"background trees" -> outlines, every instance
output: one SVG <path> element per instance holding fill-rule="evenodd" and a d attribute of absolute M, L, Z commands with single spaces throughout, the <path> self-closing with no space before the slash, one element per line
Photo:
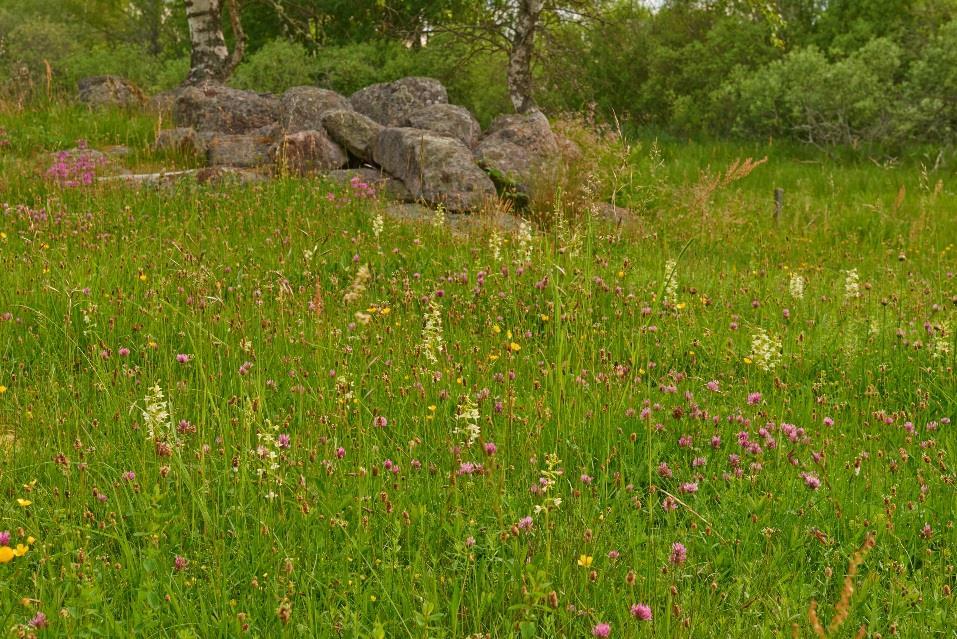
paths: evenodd
<path fill-rule="evenodd" d="M 486 122 L 497 113 L 539 106 L 547 111 L 594 109 L 600 116 L 616 118 L 630 128 L 649 127 L 682 135 L 773 135 L 824 144 L 904 143 L 955 139 L 953 57 L 957 51 L 956 0 L 777 0 L 762 12 L 747 0 L 667 0 L 655 4 L 629 0 L 238 0 L 237 6 L 246 37 L 246 56 L 229 81 L 238 86 L 276 92 L 301 83 L 315 83 L 348 93 L 370 83 L 410 74 L 432 75 L 447 84 L 453 99 L 471 108 Z M 73 88 L 77 77 L 110 72 L 125 75 L 152 92 L 181 84 L 190 68 L 190 28 L 185 0 L 6 0 L 0 7 L 0 95 L 17 101 Z M 225 6 L 219 6 L 221 35 L 210 49 L 217 57 L 206 65 L 218 77 L 237 56 L 223 58 L 221 46 L 233 52 L 239 42 Z M 191 0 L 193 7 L 213 0 Z"/>

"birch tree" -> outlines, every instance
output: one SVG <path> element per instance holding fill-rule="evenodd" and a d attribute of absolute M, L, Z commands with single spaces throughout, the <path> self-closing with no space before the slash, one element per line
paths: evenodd
<path fill-rule="evenodd" d="M 236 0 L 185 0 L 186 11 L 191 47 L 191 65 L 186 84 L 197 84 L 205 82 L 222 82 L 226 80 L 241 60 L 244 49 L 245 39 L 241 26 Z M 222 27 L 222 10 L 224 1 L 229 10 L 235 43 L 232 55 L 228 50 Z"/>
<path fill-rule="evenodd" d="M 514 21 L 510 39 L 507 76 L 508 95 L 517 113 L 526 113 L 537 108 L 533 97 L 532 64 L 535 38 L 544 4 L 544 0 L 517 0 Z"/>

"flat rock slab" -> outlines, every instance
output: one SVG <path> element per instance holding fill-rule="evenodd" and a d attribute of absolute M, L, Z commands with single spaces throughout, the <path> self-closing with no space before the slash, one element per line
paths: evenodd
<path fill-rule="evenodd" d="M 273 142 L 268 136 L 235 134 L 216 134 L 209 142 L 207 149 L 207 162 L 210 167 L 222 166 L 248 168 L 267 165 L 272 163 L 269 152 Z"/>

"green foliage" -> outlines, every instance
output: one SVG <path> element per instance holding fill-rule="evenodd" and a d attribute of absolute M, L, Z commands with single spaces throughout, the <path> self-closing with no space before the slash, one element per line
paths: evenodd
<path fill-rule="evenodd" d="M 954 76 L 957 6 L 953 0 L 776 0 L 773 4 L 751 0 L 663 0 L 652 8 L 630 0 L 564 0 L 547 3 L 550 9 L 574 5 L 580 12 L 546 11 L 539 33 L 533 70 L 537 102 L 551 114 L 591 111 L 630 130 L 646 126 L 676 136 L 771 136 L 830 146 L 864 147 L 882 153 L 921 143 L 957 144 L 957 80 Z M 247 40 L 246 57 L 231 82 L 238 87 L 277 93 L 298 84 L 316 84 L 349 94 L 363 87 L 409 75 L 434 76 L 448 87 L 451 100 L 473 110 L 483 125 L 512 108 L 505 92 L 510 2 L 467 2 L 463 0 L 282 0 L 239 3 Z M 0 96 L 17 102 L 74 91 L 77 78 L 104 73 L 125 75 L 151 93 L 175 86 L 185 78 L 189 43 L 182 0 L 5 0 L 0 7 Z M 228 44 L 235 38 L 227 19 L 223 21 Z"/>
<path fill-rule="evenodd" d="M 47 80 L 47 63 L 56 74 L 51 80 L 60 80 L 59 62 L 81 50 L 82 46 L 76 30 L 62 23 L 54 22 L 41 18 L 32 18 L 18 22 L 15 15 L 0 12 L 0 36 L 4 45 L 0 52 L 0 82 L 3 86 L 4 93 L 10 94 L 33 95 L 43 94 Z"/>
<path fill-rule="evenodd" d="M 891 138 L 897 123 L 894 118 L 898 97 L 894 81 L 900 67 L 900 49 L 891 41 L 882 38 L 870 41 L 866 46 L 846 58 L 831 62 L 815 47 L 797 50 L 755 72 L 739 71 L 731 82 L 723 87 L 719 99 L 726 99 L 725 106 L 733 117 L 733 129 L 739 134 L 792 137 L 814 144 L 823 145 L 874 143 Z"/>
<path fill-rule="evenodd" d="M 904 92 L 908 108 L 913 110 L 907 114 L 913 126 L 907 130 L 907 137 L 925 141 L 944 140 L 951 141 L 957 139 L 957 20 L 945 25 L 929 44 L 921 57 L 910 68 Z"/>
<path fill-rule="evenodd" d="M 313 84 L 315 77 L 314 58 L 302 44 L 282 39 L 267 42 L 262 48 L 248 56 L 237 68 L 231 80 L 231 84 L 238 88 L 277 93 L 281 93 L 290 87 Z"/>
<path fill-rule="evenodd" d="M 318 49 L 315 60 L 316 77 L 320 85 L 328 87 L 347 95 L 352 93 L 363 87 L 379 82 L 390 81 L 415 72 L 415 65 L 413 61 L 414 52 L 400 43 L 381 40 L 334 46 L 323 46 Z"/>
<path fill-rule="evenodd" d="M 71 90 L 79 79 L 96 75 L 113 74 L 128 78 L 135 84 L 149 93 L 153 93 L 171 88 L 180 84 L 190 68 L 188 58 L 164 59 L 149 55 L 143 46 L 132 44 L 119 44 L 111 47 L 100 45 L 66 56 L 59 66 L 61 77 L 66 89 Z"/>

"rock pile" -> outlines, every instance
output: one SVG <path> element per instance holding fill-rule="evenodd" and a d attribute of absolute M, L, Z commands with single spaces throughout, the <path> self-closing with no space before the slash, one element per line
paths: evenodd
<path fill-rule="evenodd" d="M 280 96 L 250 92 L 212 84 L 181 89 L 174 99 L 172 114 L 178 128 L 162 130 L 155 146 L 205 155 L 208 167 L 272 167 L 298 175 L 361 170 L 370 181 L 385 184 L 385 191 L 397 199 L 444 206 L 451 211 L 475 211 L 496 194 L 496 186 L 527 192 L 558 158 L 559 145 L 544 114 L 508 115 L 496 119 L 484 134 L 476 118 L 464 107 L 449 104 L 446 89 L 439 81 L 430 78 L 412 77 L 365 87 L 348 98 L 329 90 L 307 86 L 291 88 Z"/>

